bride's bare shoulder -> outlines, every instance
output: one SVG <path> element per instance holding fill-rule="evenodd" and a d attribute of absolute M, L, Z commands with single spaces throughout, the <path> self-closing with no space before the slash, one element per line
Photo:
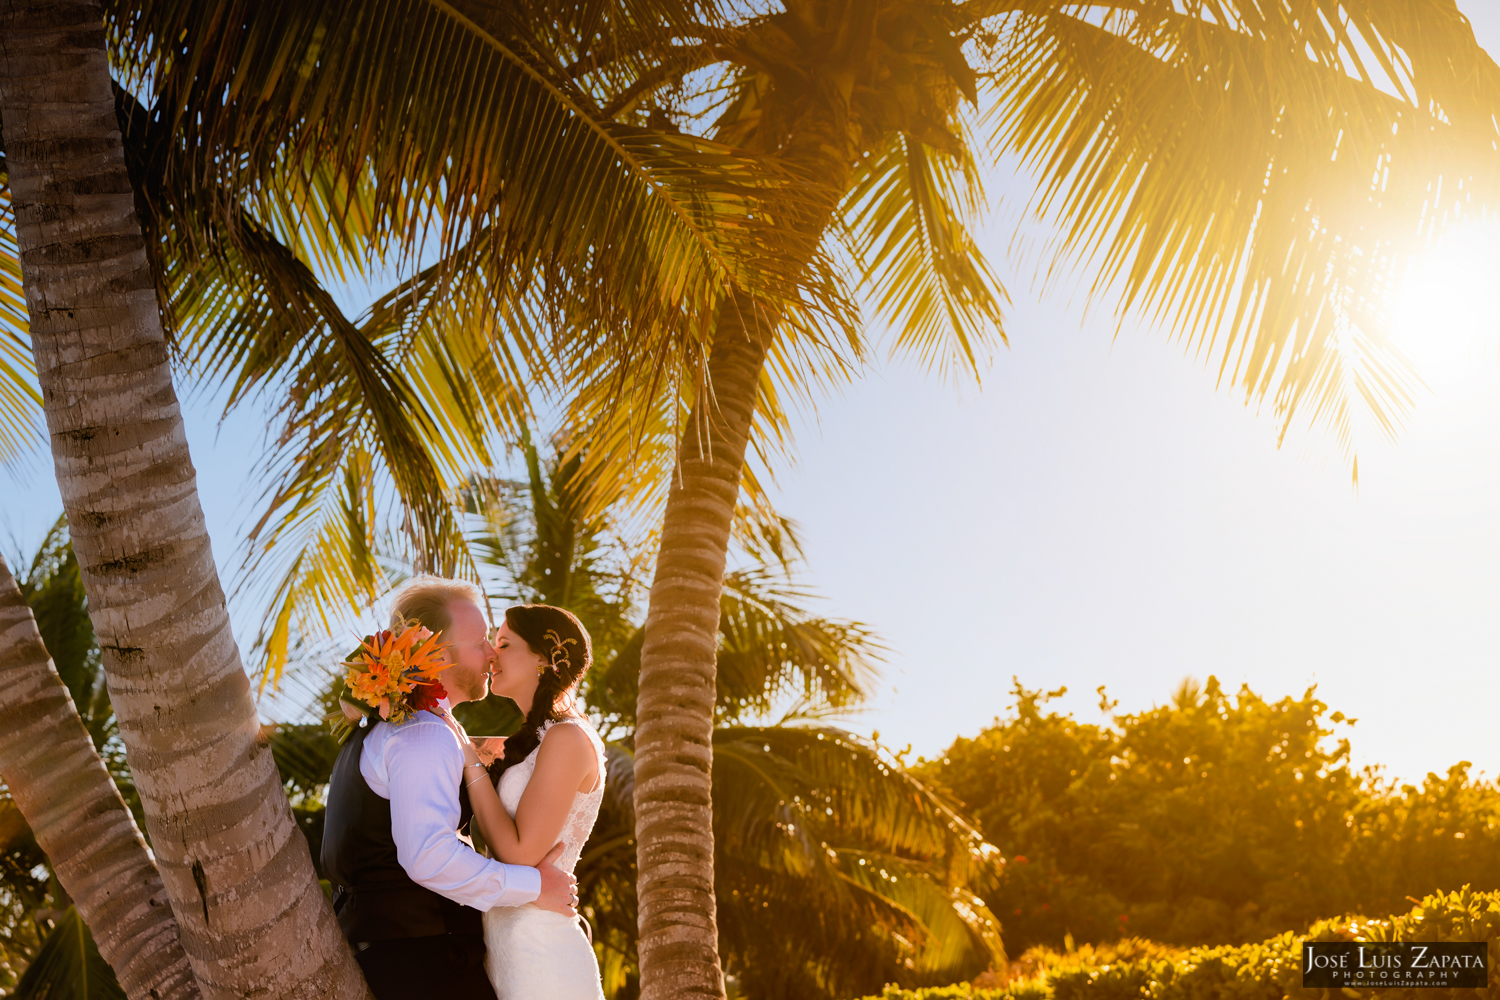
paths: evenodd
<path fill-rule="evenodd" d="M 550 745 L 558 747 L 592 747 L 585 721 L 567 718 L 554 721 L 543 734 L 541 744 L 544 748 Z"/>

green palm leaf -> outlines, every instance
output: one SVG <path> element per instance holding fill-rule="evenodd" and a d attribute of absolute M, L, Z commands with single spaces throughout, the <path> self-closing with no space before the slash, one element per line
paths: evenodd
<path fill-rule="evenodd" d="M 715 716 L 723 723 L 758 713 L 769 713 L 778 701 L 798 700 L 829 706 L 847 706 L 863 699 L 874 684 L 885 648 L 869 628 L 858 622 L 821 618 L 809 613 L 803 605 L 812 595 L 807 590 L 767 572 L 750 570 L 726 574 L 721 608 Z M 644 632 L 637 629 L 614 657 L 591 670 L 585 695 L 592 708 L 633 726 Z"/>
<path fill-rule="evenodd" d="M 969 231 L 983 199 L 977 167 L 965 141 L 957 154 L 933 148 L 908 133 L 892 133 L 882 150 L 864 160 L 842 211 L 864 287 L 871 294 L 880 317 L 897 331 L 895 348 L 914 351 L 929 366 L 956 364 L 976 371 L 990 359 L 975 353 L 988 349 L 987 336 L 992 329 L 1004 343 L 1002 307 L 1009 298 L 976 246 Z"/>
<path fill-rule="evenodd" d="M 835 727 L 727 727 L 714 731 L 714 805 L 718 916 L 727 969 L 756 995 L 837 997 L 877 991 L 886 981 L 912 985 L 954 981 L 1005 961 L 997 922 L 970 888 L 987 878 L 992 853 L 969 823 L 872 745 Z M 624 746 L 610 745 L 604 809 L 578 870 L 583 897 L 595 904 L 596 922 L 610 929 L 626 920 L 612 908 L 627 902 L 621 890 L 633 880 L 634 845 L 625 846 L 634 825 L 632 760 Z"/>
<path fill-rule="evenodd" d="M 69 906 L 50 931 L 11 995 L 18 1000 L 125 1000 L 126 996 L 109 965 L 100 954 L 89 930 L 73 907 Z"/>
<path fill-rule="evenodd" d="M 433 232 L 444 256 L 489 226 L 499 264 L 525 275 L 592 276 L 570 291 L 596 317 L 628 315 L 641 332 L 707 315 L 728 280 L 793 296 L 801 281 L 795 270 L 778 270 L 786 237 L 761 218 L 769 197 L 786 217 L 803 197 L 771 164 L 710 143 L 602 120 L 593 103 L 533 33 L 528 11 L 485 6 L 483 23 L 448 3 L 393 0 L 350 7 L 330 1 L 265 3 L 158 1 L 111 9 L 120 61 L 132 86 L 151 81 L 161 122 L 187 151 L 183 167 L 167 173 L 166 190 L 201 188 L 210 179 L 225 204 L 246 203 L 263 219 L 294 218 L 315 194 L 344 205 L 358 189 L 366 210 L 346 218 L 334 210 L 329 217 L 374 246 L 393 245 L 410 254 Z M 222 237 L 234 237 L 233 219 L 221 212 Z"/>

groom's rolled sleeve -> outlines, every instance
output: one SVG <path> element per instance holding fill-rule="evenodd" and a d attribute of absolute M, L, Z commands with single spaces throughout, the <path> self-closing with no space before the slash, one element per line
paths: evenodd
<path fill-rule="evenodd" d="M 416 721 L 398 729 L 385 744 L 384 752 L 392 819 L 392 833 L 401 866 L 415 882 L 457 902 L 483 911 L 496 906 L 517 906 L 534 901 L 540 895 L 540 874 L 536 868 L 503 864 L 483 857 L 457 835 L 460 812 L 457 793 L 463 770 L 463 755 L 452 732 L 441 722 Z"/>

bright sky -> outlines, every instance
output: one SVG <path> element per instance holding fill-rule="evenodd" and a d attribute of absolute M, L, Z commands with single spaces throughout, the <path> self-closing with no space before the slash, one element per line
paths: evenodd
<path fill-rule="evenodd" d="M 828 597 L 823 610 L 872 624 L 894 649 L 885 687 L 854 727 L 923 754 L 937 753 L 957 735 L 972 735 L 1007 708 L 1012 675 L 1030 688 L 1068 686 L 1064 706 L 1094 721 L 1099 684 L 1129 712 L 1165 701 L 1183 677 L 1217 675 L 1228 689 L 1246 682 L 1264 696 L 1297 695 L 1313 683 L 1330 706 L 1360 720 L 1351 735 L 1357 764 L 1378 763 L 1407 780 L 1467 759 L 1492 775 L 1500 772 L 1500 743 L 1491 717 L 1500 692 L 1500 370 L 1494 350 L 1475 350 L 1471 316 L 1445 302 L 1444 282 L 1492 295 L 1500 244 L 1461 245 L 1435 266 L 1410 339 L 1431 386 L 1396 447 L 1364 446 L 1357 494 L 1325 439 L 1303 437 L 1277 450 L 1275 422 L 1214 387 L 1213 374 L 1154 331 L 1126 328 L 1117 339 L 1108 316 L 1086 318 L 1061 295 L 1040 298 L 1005 262 L 998 231 L 990 253 L 1012 293 L 1011 344 L 984 375 L 983 388 L 946 386 L 911 367 L 887 367 L 820 407 L 819 419 L 800 428 L 798 462 L 780 474 L 777 505 L 803 525 L 810 558 L 807 580 Z M 198 400 L 187 405 L 190 440 L 212 538 L 222 566 L 233 554 L 249 513 L 247 478 L 265 423 L 249 412 L 216 429 L 213 408 Z M 8 554 L 32 549 L 61 508 L 45 455 L 1 472 L 0 544 Z M 1500 51 L 1500 0 L 1459 0 L 1489 51 Z M 1471 307 L 1500 317 L 1500 301 Z"/>

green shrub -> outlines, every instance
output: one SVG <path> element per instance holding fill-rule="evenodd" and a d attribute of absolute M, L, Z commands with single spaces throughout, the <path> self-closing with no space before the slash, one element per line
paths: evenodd
<path fill-rule="evenodd" d="M 1316 922 L 1304 936 L 1289 932 L 1256 943 L 1181 949 L 1139 939 L 1127 939 L 1113 945 L 1085 946 L 1064 953 L 1043 947 L 1032 948 L 1013 963 L 1011 980 L 1001 987 L 976 989 L 968 983 L 910 991 L 891 987 L 870 1000 L 1339 1000 L 1323 990 L 1304 990 L 1301 985 L 1301 947 L 1304 941 L 1489 941 L 1492 967 L 1497 955 L 1496 939 L 1500 939 L 1500 892 L 1474 892 L 1467 885 L 1457 892 L 1432 894 L 1407 913 L 1384 920 L 1348 916 Z M 1488 989 L 1461 991 L 1487 1000 L 1500 1000 L 1500 977 L 1492 976 Z M 1376 1000 L 1376 991 L 1346 989 L 1339 992 L 1351 1000 Z M 1454 990 L 1424 990 L 1424 1000 L 1453 1000 Z"/>

